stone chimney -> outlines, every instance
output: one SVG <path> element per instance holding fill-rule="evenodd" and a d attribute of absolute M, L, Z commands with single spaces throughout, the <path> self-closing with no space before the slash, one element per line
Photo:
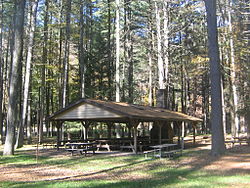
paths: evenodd
<path fill-rule="evenodd" d="M 159 89 L 158 91 L 157 89 L 156 98 L 156 106 L 162 108 L 166 108 L 167 106 L 167 90 L 165 89 Z"/>

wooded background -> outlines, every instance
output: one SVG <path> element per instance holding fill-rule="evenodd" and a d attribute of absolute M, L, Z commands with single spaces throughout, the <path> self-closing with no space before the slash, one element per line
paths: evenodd
<path fill-rule="evenodd" d="M 211 123 L 210 119 L 211 103 L 210 73 L 208 51 L 207 22 L 205 4 L 203 0 L 142 0 L 138 1 L 124 0 L 0 0 L 0 141 L 4 144 L 6 132 L 12 133 L 10 137 L 6 137 L 6 143 L 12 143 L 16 139 L 16 145 L 22 146 L 24 135 L 30 143 L 32 134 L 39 129 L 40 135 L 44 132 L 49 136 L 54 124 L 46 122 L 46 117 L 70 103 L 80 98 L 91 98 L 114 101 L 118 101 L 156 106 L 156 94 L 159 89 L 166 89 L 167 109 L 183 112 L 204 119 L 200 132 L 205 134 L 211 132 Z M 250 29 L 249 0 L 217 0 L 217 22 L 220 65 L 222 76 L 221 80 L 222 96 L 223 128 L 226 132 L 236 136 L 241 132 L 249 132 L 250 120 L 250 76 L 249 45 Z"/>

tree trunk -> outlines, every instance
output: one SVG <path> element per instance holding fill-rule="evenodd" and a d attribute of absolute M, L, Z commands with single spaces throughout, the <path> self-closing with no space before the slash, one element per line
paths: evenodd
<path fill-rule="evenodd" d="M 3 3 L 4 2 L 0 1 L 0 145 L 3 144 L 3 113 L 3 91 L 4 93 L 3 86 L 3 69 L 4 65 L 3 52 L 3 42 L 2 44 L 3 38 L 3 7 Z"/>
<path fill-rule="evenodd" d="M 44 24 L 44 31 L 43 29 L 44 35 L 43 52 L 42 58 L 43 66 L 42 64 L 41 76 L 42 80 L 41 91 L 40 110 L 40 121 L 39 126 L 40 124 L 39 131 L 39 142 L 40 144 L 43 140 L 43 130 L 44 120 L 45 114 L 44 116 L 45 110 L 45 104 L 46 86 L 46 70 L 47 60 L 48 48 L 47 50 L 48 44 L 48 22 L 49 18 L 48 14 L 49 8 L 49 0 L 47 0 L 45 1 L 45 5 L 46 11 L 45 9 Z"/>
<path fill-rule="evenodd" d="M 112 74 L 113 64 L 112 57 L 111 40 L 111 9 L 110 0 L 108 0 L 108 74 L 107 72 L 108 76 L 108 99 L 111 100 L 112 96 Z"/>
<path fill-rule="evenodd" d="M 82 0 L 80 0 L 80 29 L 80 33 L 79 50 L 79 59 L 80 75 L 80 88 L 81 98 L 85 98 L 85 76 L 86 68 L 84 60 L 85 59 L 84 54 L 84 41 L 83 43 L 84 37 L 84 27 L 83 10 L 83 4 Z"/>
<path fill-rule="evenodd" d="M 116 27 L 115 35 L 116 41 L 116 67 L 115 74 L 116 90 L 116 102 L 120 102 L 120 0 L 116 0 L 116 19 L 115 23 Z"/>
<path fill-rule="evenodd" d="M 12 34 L 11 30 L 9 30 L 7 40 L 7 44 L 5 56 L 4 67 L 3 72 L 4 70 L 3 81 L 4 85 L 3 86 L 3 91 L 5 92 L 1 94 L 3 94 L 2 105 L 3 105 L 2 108 L 2 125 L 1 129 L 3 137 L 2 138 L 2 143 L 4 143 L 4 135 L 6 135 L 6 131 L 4 132 L 3 133 L 4 122 L 4 118 L 7 119 L 4 116 L 7 112 L 6 108 L 3 108 L 7 105 L 3 102 L 6 101 L 8 97 L 9 83 L 9 75 L 10 68 L 9 68 L 11 64 L 9 61 L 11 41 L 10 42 Z M 6 123 L 5 124 L 6 126 Z"/>
<path fill-rule="evenodd" d="M 236 76 L 235 53 L 234 48 L 233 33 L 232 22 L 232 18 L 231 13 L 232 9 L 227 11 L 228 13 L 229 34 L 230 38 L 229 37 L 230 53 L 231 62 L 230 66 L 231 68 L 230 75 L 230 79 L 232 95 L 231 101 L 232 99 L 232 120 L 231 127 L 232 135 L 233 137 L 237 136 L 237 135 L 239 131 L 239 119 L 237 114 L 238 108 L 238 98 L 236 84 Z M 232 0 L 229 0 L 229 6 L 232 7 Z"/>
<path fill-rule="evenodd" d="M 85 60 L 86 69 L 88 70 L 88 73 L 90 73 L 94 72 L 93 66 L 91 66 L 93 57 L 92 56 L 92 49 L 93 37 L 92 39 L 93 34 L 92 32 L 93 28 L 92 24 L 93 20 L 93 14 L 92 1 L 90 0 L 86 0 L 85 2 L 86 6 L 85 10 L 86 10 L 85 22 L 86 22 L 85 30 L 85 34 L 86 42 L 85 47 L 86 51 Z M 86 80 L 88 80 L 88 82 L 86 82 L 86 88 L 95 87 L 95 77 L 94 77 L 91 75 L 88 76 L 88 78 L 86 74 Z M 91 91 L 91 93 L 89 93 L 89 96 L 94 97 L 94 91 Z"/>
<path fill-rule="evenodd" d="M 164 1 L 163 8 L 163 26 L 164 24 L 163 33 L 163 39 L 164 43 L 163 48 L 164 46 L 163 50 L 164 58 L 164 67 L 165 71 L 164 78 L 167 83 L 168 79 L 169 65 L 169 41 L 168 43 L 169 37 L 169 11 L 168 6 L 169 8 L 168 1 Z"/>
<path fill-rule="evenodd" d="M 63 26 L 62 28 L 63 22 L 63 0 L 59 0 L 60 5 L 60 9 L 58 17 L 59 17 L 59 23 L 57 24 L 60 24 L 59 35 L 59 44 L 58 44 L 59 46 L 58 55 L 59 53 L 58 58 L 58 64 L 60 68 L 60 70 L 59 68 L 61 75 L 59 79 L 58 77 L 59 86 L 61 87 L 58 87 L 59 104 L 58 108 L 62 108 L 63 99 L 62 95 L 62 91 L 63 83 L 62 85 L 63 79 L 63 72 L 62 57 L 63 49 L 62 51 L 63 45 Z"/>
<path fill-rule="evenodd" d="M 222 98 L 221 91 L 221 75 L 219 55 L 218 36 L 217 29 L 216 6 L 216 0 L 205 0 L 206 9 L 207 13 L 208 33 L 209 50 L 210 66 L 211 91 L 211 115 L 212 137 L 212 149 L 211 154 L 214 155 L 219 155 L 224 153 L 225 151 L 225 145 L 223 129 L 222 122 L 222 105 L 221 96 Z"/>
<path fill-rule="evenodd" d="M 31 118 L 31 100 L 28 100 L 27 113 L 27 140 L 28 144 L 31 144 L 32 138 L 32 133 Z"/>
<path fill-rule="evenodd" d="M 157 39 L 157 52 L 158 70 L 158 75 L 159 89 L 165 89 L 165 73 L 163 61 L 162 56 L 162 45 L 161 28 L 161 23 L 160 12 L 157 1 L 156 3 L 155 1 L 155 7 L 156 21 Z"/>
<path fill-rule="evenodd" d="M 64 54 L 63 67 L 63 78 L 62 95 L 62 106 L 63 108 L 67 105 L 68 101 L 68 79 L 69 65 L 69 61 L 70 43 L 70 24 L 71 6 L 71 0 L 67 0 L 66 3 L 66 33 Z M 64 126 L 62 123 L 62 138 L 64 141 Z"/>
<path fill-rule="evenodd" d="M 115 74 L 116 98 L 116 102 L 120 102 L 120 0 L 116 0 L 116 18 L 115 22 L 116 28 L 115 32 L 116 44 L 116 65 Z M 115 126 L 116 134 L 116 138 L 120 138 L 121 136 L 121 127 L 119 123 L 116 123 Z"/>
<path fill-rule="evenodd" d="M 149 104 L 151 107 L 153 104 L 153 62 L 154 46 L 154 36 L 152 24 L 153 24 L 152 16 L 149 16 L 148 22 L 149 28 L 148 28 L 150 33 L 149 36 L 150 34 L 149 45 L 150 47 L 148 52 L 149 68 L 149 94 L 148 98 Z M 152 8 L 151 1 L 149 0 L 150 7 Z"/>
<path fill-rule="evenodd" d="M 23 96 L 24 94 L 23 100 L 21 124 L 20 123 L 19 131 L 17 137 L 16 144 L 16 148 L 22 147 L 23 145 L 23 132 L 20 131 L 23 130 L 25 123 L 27 115 L 27 109 L 29 93 L 30 82 L 31 64 L 33 53 L 34 37 L 36 21 L 36 14 L 37 10 L 38 0 L 33 0 L 35 1 L 31 1 L 30 8 L 30 14 L 29 18 L 30 18 L 29 22 L 30 26 L 29 31 L 29 37 L 28 48 L 26 64 L 25 73 L 24 87 Z"/>
<path fill-rule="evenodd" d="M 250 142 L 250 78 L 250 73 L 248 72 L 245 77 L 249 79 L 246 79 L 246 86 L 244 106 L 246 111 L 245 116 L 245 120 L 247 128 L 247 136 L 249 144 Z M 246 17 L 245 33 L 245 36 L 247 40 L 247 45 L 249 48 L 250 44 L 250 13 L 249 0 L 245 0 L 245 4 L 246 4 L 245 10 L 244 10 L 247 16 Z M 250 61 L 250 55 L 248 52 L 246 63 L 249 63 Z"/>
<path fill-rule="evenodd" d="M 23 41 L 23 34 L 24 18 L 25 4 L 25 0 L 16 0 L 15 3 L 15 11 L 16 15 L 15 20 L 15 33 L 14 38 L 13 59 L 11 73 L 10 83 L 9 94 L 9 100 L 7 116 L 7 132 L 6 137 L 3 154 L 6 155 L 13 155 L 14 153 L 15 135 L 15 129 L 17 122 L 17 117 L 18 111 L 17 113 L 18 106 L 17 108 L 18 100 L 17 100 L 19 93 L 20 89 L 20 81 L 22 80 L 19 80 L 21 72 L 20 70 L 21 66 L 22 59 Z"/>
<path fill-rule="evenodd" d="M 128 90 L 129 98 L 128 102 L 131 103 L 133 103 L 134 98 L 134 94 L 133 93 L 134 87 L 133 83 L 134 81 L 133 74 L 134 70 L 133 59 L 133 44 L 132 27 L 132 15 L 131 4 L 131 0 L 126 0 L 127 13 L 127 48 L 128 66 Z"/>
<path fill-rule="evenodd" d="M 71 0 L 67 0 L 66 3 L 66 33 L 64 54 L 64 59 L 63 63 L 64 67 L 63 74 L 63 82 L 62 99 L 63 101 L 62 106 L 65 107 L 67 103 L 68 91 L 68 74 L 69 68 L 68 70 L 69 63 L 69 59 L 70 41 L 70 24 L 71 6 Z"/>
<path fill-rule="evenodd" d="M 245 82 L 245 99 L 244 104 L 245 102 L 244 106 L 245 110 L 244 108 L 245 112 L 245 121 L 247 133 L 247 139 L 249 144 L 250 142 L 250 82 L 249 80 Z M 250 36 L 249 38 L 249 42 L 248 43 L 250 47 Z M 250 30 L 250 23 L 249 25 L 249 32 Z M 249 61 L 250 60 L 250 56 L 248 56 Z"/>

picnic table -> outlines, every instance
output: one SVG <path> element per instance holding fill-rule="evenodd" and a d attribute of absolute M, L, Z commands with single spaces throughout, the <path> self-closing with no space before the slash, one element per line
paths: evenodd
<path fill-rule="evenodd" d="M 160 145 L 149 146 L 154 149 L 152 150 L 146 151 L 144 152 L 146 159 L 148 155 L 149 154 L 153 154 L 154 157 L 157 157 L 162 158 L 164 155 L 170 157 L 168 158 L 173 157 L 173 155 L 177 153 L 182 152 L 182 149 L 173 149 L 179 145 L 175 144 L 158 144 Z"/>
<path fill-rule="evenodd" d="M 98 142 L 97 147 L 97 151 L 98 151 L 102 148 L 104 148 L 108 150 L 110 152 L 111 151 L 112 141 L 108 139 L 104 139 L 96 141 Z"/>
<path fill-rule="evenodd" d="M 120 150 L 123 151 L 124 149 L 128 149 L 133 150 L 131 151 L 135 153 L 135 149 L 133 143 L 133 141 L 131 140 L 123 140 L 121 143 Z"/>
<path fill-rule="evenodd" d="M 227 144 L 231 144 L 231 147 L 235 146 L 233 145 L 237 143 L 241 145 L 244 143 L 250 145 L 250 141 L 246 138 L 248 137 L 234 137 L 230 140 L 225 140 L 226 145 Z"/>
<path fill-rule="evenodd" d="M 96 145 L 98 143 L 94 142 L 85 142 L 83 143 L 66 143 L 65 148 L 66 146 L 65 150 L 71 152 L 71 154 L 72 156 L 75 151 L 78 152 L 80 152 L 82 154 L 84 153 L 85 155 L 85 157 L 88 151 L 92 151 L 94 155 L 95 153 L 96 148 L 97 150 Z"/>
<path fill-rule="evenodd" d="M 111 151 L 111 147 L 113 149 L 120 149 L 122 151 L 126 149 L 129 150 L 133 150 L 131 151 L 135 152 L 133 141 L 134 140 L 128 139 L 99 139 L 101 140 L 96 140 L 97 144 L 97 151 L 98 151 L 103 148 L 104 149 L 108 149 L 106 150 Z M 137 146 L 138 147 L 140 151 L 142 151 L 142 147 L 145 146 L 140 143 L 140 140 L 139 143 Z"/>

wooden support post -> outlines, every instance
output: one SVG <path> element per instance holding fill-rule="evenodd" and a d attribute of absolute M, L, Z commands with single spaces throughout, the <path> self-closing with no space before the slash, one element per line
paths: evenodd
<path fill-rule="evenodd" d="M 197 144 L 196 143 L 196 128 L 197 122 L 193 122 L 192 126 L 193 128 L 193 145 Z"/>
<path fill-rule="evenodd" d="M 145 127 L 145 122 L 142 122 L 142 129 L 143 133 L 142 131 L 142 135 L 144 138 L 146 134 L 145 129 L 146 125 Z"/>
<path fill-rule="evenodd" d="M 176 122 L 178 134 L 178 145 L 182 144 L 181 143 L 181 122 Z"/>
<path fill-rule="evenodd" d="M 134 136 L 134 153 L 137 154 L 137 148 L 138 144 L 137 141 L 138 143 L 137 134 L 138 133 L 137 128 L 139 124 L 139 121 L 132 120 L 128 123 L 130 123 L 130 127 L 133 127 L 134 129 L 133 133 L 134 132 L 133 138 Z"/>
<path fill-rule="evenodd" d="M 193 128 L 193 145 L 195 145 L 196 141 L 195 128 L 194 126 Z"/>
<path fill-rule="evenodd" d="M 185 137 L 185 123 L 184 120 L 181 124 L 182 133 L 181 134 L 182 137 Z"/>
<path fill-rule="evenodd" d="M 128 130 L 128 138 L 131 138 L 131 125 L 129 124 L 127 124 Z"/>
<path fill-rule="evenodd" d="M 84 138 L 83 136 L 84 140 L 87 140 L 88 138 L 88 130 L 91 123 L 88 121 L 82 122 L 84 121 L 81 122 L 83 126 L 83 127 L 84 136 L 83 134 Z"/>
<path fill-rule="evenodd" d="M 112 123 L 107 123 L 108 133 L 107 137 L 109 138 L 107 139 L 111 139 L 111 133 Z"/>
<path fill-rule="evenodd" d="M 181 137 L 181 148 L 183 151 L 184 147 L 184 137 Z"/>
<path fill-rule="evenodd" d="M 134 151 L 137 155 L 137 144 L 138 146 L 137 141 L 138 141 L 137 136 L 137 126 L 134 126 Z"/>
<path fill-rule="evenodd" d="M 121 138 L 122 137 L 121 128 L 122 128 L 120 124 L 121 123 L 115 123 L 115 128 L 116 138 Z"/>
<path fill-rule="evenodd" d="M 88 138 L 88 129 L 89 127 L 88 126 L 84 126 L 84 140 L 87 140 Z"/>
<path fill-rule="evenodd" d="M 59 150 L 59 146 L 60 142 L 59 144 L 60 140 L 60 125 L 61 123 L 60 122 L 56 122 L 57 134 L 57 146 L 56 144 L 57 150 Z"/>
<path fill-rule="evenodd" d="M 159 130 L 158 134 L 159 138 L 159 144 L 162 144 L 162 122 L 158 122 Z"/>

